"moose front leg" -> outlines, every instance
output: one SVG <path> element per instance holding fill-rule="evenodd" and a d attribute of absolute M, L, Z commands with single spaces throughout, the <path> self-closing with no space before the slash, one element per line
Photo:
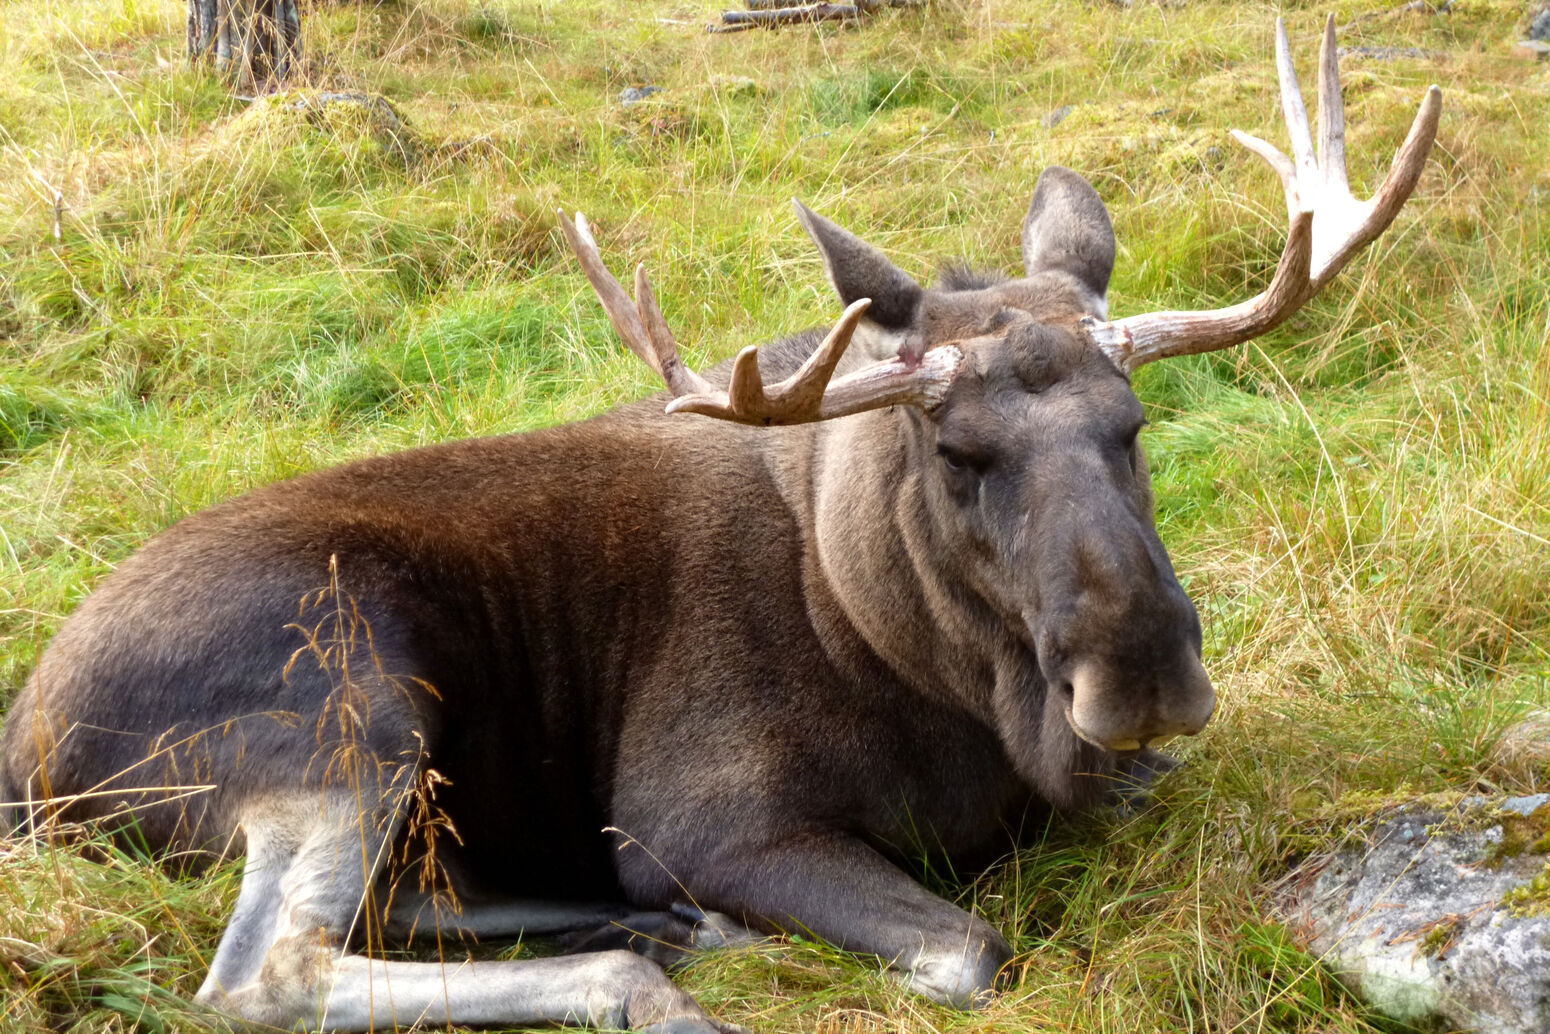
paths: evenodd
<path fill-rule="evenodd" d="M 868 845 L 844 834 L 813 834 L 787 839 L 758 849 L 721 853 L 683 882 L 698 906 L 723 911 L 752 925 L 812 933 L 845 950 L 879 956 L 897 970 L 907 987 L 938 1001 L 965 1009 L 982 1006 L 989 1000 L 1012 953 L 1006 939 L 990 925 L 929 892 Z"/>

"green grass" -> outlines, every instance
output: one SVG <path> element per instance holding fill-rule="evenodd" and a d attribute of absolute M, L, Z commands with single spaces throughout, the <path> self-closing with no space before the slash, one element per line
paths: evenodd
<path fill-rule="evenodd" d="M 616 269 L 643 260 L 696 364 L 836 315 L 818 260 L 789 209 L 792 195 L 855 228 L 922 277 L 943 258 L 1013 268 L 1022 212 L 1040 168 L 1061 162 L 1087 175 L 1110 205 L 1121 244 L 1112 311 L 1225 305 L 1257 291 L 1279 251 L 1284 212 L 1275 178 L 1226 138 L 1233 125 L 1280 140 L 1269 36 L 1276 8 L 1252 2 L 1098 4 L 942 0 L 926 15 L 891 11 L 861 31 L 823 27 L 717 37 L 699 32 L 717 4 L 535 0 L 316 4 L 303 25 L 312 84 L 384 94 L 405 118 L 407 134 L 357 109 L 295 110 L 291 94 L 250 104 L 181 63 L 183 5 L 169 0 L 0 3 L 0 697 L 11 697 L 66 614 L 114 564 L 179 517 L 255 486 L 362 455 L 573 420 L 651 390 L 648 372 L 623 354 L 552 226 L 558 205 L 594 217 Z M 1346 63 L 1353 179 L 1368 190 L 1379 180 L 1427 82 L 1446 93 L 1440 139 L 1415 197 L 1392 230 L 1287 327 L 1236 351 L 1157 364 L 1140 374 L 1163 536 L 1202 612 L 1221 712 L 1147 813 L 1068 827 L 975 881 L 932 876 L 941 891 L 979 908 L 1015 940 L 1017 987 L 982 1014 L 958 1015 L 902 993 L 870 962 L 806 942 L 703 960 L 681 978 L 711 1009 L 761 1031 L 1369 1032 L 1394 1030 L 1361 1010 L 1273 918 L 1269 895 L 1290 864 L 1349 835 L 1341 804 L 1416 793 L 1544 788 L 1543 756 L 1498 750 L 1501 733 L 1550 696 L 1550 120 L 1550 72 L 1510 52 L 1523 7 L 1500 0 L 1456 4 L 1451 15 L 1386 14 L 1391 0 L 1341 0 L 1342 44 L 1420 47 L 1440 57 Z M 231 871 L 178 880 L 123 854 L 97 859 L 16 843 L 0 854 L 0 1026 L 7 1030 L 193 1030 L 177 1003 L 197 986 L 235 889 Z M 1285 8 L 1302 69 L 1310 68 L 1324 4 Z M 628 110 L 614 96 L 647 82 L 665 90 Z"/>

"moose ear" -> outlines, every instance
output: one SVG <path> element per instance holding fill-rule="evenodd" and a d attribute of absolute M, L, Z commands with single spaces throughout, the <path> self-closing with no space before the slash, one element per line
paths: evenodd
<path fill-rule="evenodd" d="M 871 303 L 862 322 L 896 335 L 913 326 L 923 290 L 915 281 L 892 264 L 879 250 L 794 200 L 797 215 L 820 251 L 828 277 L 843 304 L 848 305 L 861 298 L 871 298 Z"/>
<path fill-rule="evenodd" d="M 1098 194 L 1083 177 L 1069 169 L 1052 165 L 1041 174 L 1022 229 L 1022 247 L 1026 273 L 1031 279 L 1045 273 L 1065 274 L 1075 279 L 1080 288 L 1091 296 L 1086 300 L 1093 315 L 1107 316 L 1106 294 L 1117 248 L 1109 214 Z"/>

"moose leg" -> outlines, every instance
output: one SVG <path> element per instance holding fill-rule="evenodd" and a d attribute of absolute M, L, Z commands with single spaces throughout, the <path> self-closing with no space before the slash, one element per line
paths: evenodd
<path fill-rule="evenodd" d="M 499 939 L 571 933 L 600 927 L 623 919 L 633 913 L 627 906 L 604 903 L 547 901 L 519 898 L 492 900 L 472 895 L 441 896 L 419 892 L 409 893 L 398 891 L 393 894 L 387 918 L 388 939 L 400 941 L 421 941 L 443 936 L 472 940 Z"/>
<path fill-rule="evenodd" d="M 690 951 L 738 946 L 757 942 L 762 938 L 724 914 L 704 912 L 687 905 L 676 905 L 669 911 L 639 911 L 623 905 L 517 899 L 496 901 L 467 898 L 452 899 L 431 894 L 396 892 L 387 918 L 387 937 L 392 941 L 421 942 L 444 937 L 473 941 L 563 934 L 558 940 L 569 955 L 624 949 L 646 957 L 666 968 L 681 962 Z"/>
<path fill-rule="evenodd" d="M 688 995 L 674 986 L 658 965 L 629 951 L 520 961 L 471 962 L 456 964 L 379 961 L 356 955 L 339 957 L 334 963 L 331 983 L 316 1030 L 364 1031 L 418 1023 L 494 1026 L 565 1024 L 644 1031 L 653 1034 L 725 1034 L 738 1028 L 713 1022 Z"/>
<path fill-rule="evenodd" d="M 365 1031 L 419 1023 L 517 1026 L 562 1023 L 636 1029 L 664 1034 L 724 1034 L 732 1028 L 716 1024 L 650 960 L 626 952 L 522 961 L 460 962 L 384 962 L 346 951 L 359 925 L 371 922 L 375 909 L 363 906 L 402 818 L 391 806 L 362 815 L 357 795 L 342 794 L 319 801 L 315 795 L 243 817 L 251 854 L 236 912 L 198 997 L 203 1003 L 240 1020 L 285 1029 Z M 363 940 L 369 945 L 379 939 L 368 929 Z"/>
<path fill-rule="evenodd" d="M 691 905 L 676 903 L 667 911 L 631 912 L 589 929 L 581 930 L 560 940 L 568 953 L 582 953 L 621 949 L 645 956 L 666 968 L 682 962 L 690 951 L 735 947 L 757 943 L 765 939 L 725 914 L 705 911 Z"/>
<path fill-rule="evenodd" d="M 986 1004 L 1012 951 L 1005 939 L 990 925 L 929 892 L 873 849 L 855 838 L 839 834 L 810 834 L 738 854 L 725 853 L 685 882 L 699 903 L 779 929 L 808 931 L 846 950 L 877 955 L 888 961 L 910 988 L 936 1000 L 964 1009 Z"/>

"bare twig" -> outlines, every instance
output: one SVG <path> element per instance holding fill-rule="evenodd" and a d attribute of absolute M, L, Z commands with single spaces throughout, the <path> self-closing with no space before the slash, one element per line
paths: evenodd
<path fill-rule="evenodd" d="M 722 20 L 725 25 L 745 25 L 767 27 L 821 21 L 854 21 L 860 18 L 860 10 L 856 4 L 813 3 L 804 6 L 722 12 Z"/>
<path fill-rule="evenodd" d="M 756 27 L 773 28 L 783 25 L 828 21 L 855 22 L 882 9 L 924 6 L 929 0 L 855 0 L 851 3 L 835 3 L 817 2 L 792 6 L 788 0 L 745 0 L 748 11 L 723 11 L 721 24 L 709 26 L 707 31 L 715 33 L 741 32 Z"/>

